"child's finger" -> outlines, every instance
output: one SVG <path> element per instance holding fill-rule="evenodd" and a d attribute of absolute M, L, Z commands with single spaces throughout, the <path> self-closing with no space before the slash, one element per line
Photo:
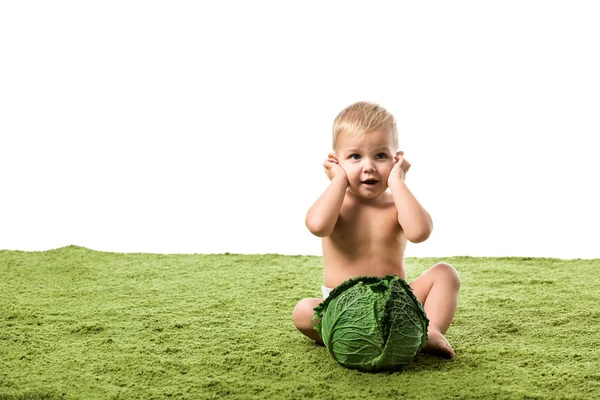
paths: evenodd
<path fill-rule="evenodd" d="M 323 165 L 326 168 L 330 170 L 333 164 L 338 164 L 336 160 L 330 159 L 326 159 L 328 160 L 324 160 Z"/>

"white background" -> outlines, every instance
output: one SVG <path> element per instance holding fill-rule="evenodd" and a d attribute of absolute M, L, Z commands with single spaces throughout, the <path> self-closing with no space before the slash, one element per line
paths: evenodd
<path fill-rule="evenodd" d="M 74 244 L 100 250 L 127 252 L 321 254 L 320 241 L 304 227 L 305 212 L 329 182 L 320 166 L 330 149 L 331 122 L 342 108 L 360 99 L 378 102 L 394 114 L 398 121 L 400 146 L 413 166 L 406 182 L 434 218 L 434 232 L 427 242 L 408 246 L 407 256 L 537 256 L 567 258 L 599 258 L 598 138 L 600 129 L 600 4 L 594 1 L 522 1 L 366 2 L 197 1 L 1 2 L 0 13 L 0 249 L 43 250 Z"/>

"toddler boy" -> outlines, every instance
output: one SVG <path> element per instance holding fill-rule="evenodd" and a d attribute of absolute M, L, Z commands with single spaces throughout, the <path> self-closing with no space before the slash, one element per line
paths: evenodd
<path fill-rule="evenodd" d="M 325 298 L 332 289 L 346 280 L 359 276 L 383 276 L 392 273 L 406 280 L 404 257 L 407 240 L 416 243 L 426 240 L 432 231 L 432 219 L 407 186 L 405 179 L 411 165 L 404 157 L 404 152 L 398 150 L 398 141 L 395 117 L 377 103 L 359 102 L 347 107 L 338 114 L 333 125 L 333 150 L 323 164 L 326 173 L 331 182 L 322 194 L 308 210 L 305 223 L 310 232 L 322 239 L 324 274 L 323 298 L 309 298 L 301 300 L 293 311 L 293 321 L 298 330 L 315 341 L 322 342 L 319 333 L 313 329 L 314 308 Z M 460 281 L 456 270 L 448 263 L 438 263 L 427 270 L 410 284 L 417 299 L 421 302 L 430 321 L 428 329 L 428 340 L 423 350 L 450 358 L 456 353 L 444 336 L 452 321 L 456 310 Z"/>

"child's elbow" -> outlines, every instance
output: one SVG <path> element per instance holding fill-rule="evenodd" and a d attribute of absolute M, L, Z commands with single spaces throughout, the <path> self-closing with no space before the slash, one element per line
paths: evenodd
<path fill-rule="evenodd" d="M 332 233 L 330 228 L 326 226 L 327 225 L 322 222 L 317 220 L 316 222 L 313 218 L 313 220 L 307 218 L 305 222 L 306 226 L 310 232 L 314 235 L 318 237 L 324 237 L 328 236 Z"/>
<path fill-rule="evenodd" d="M 416 236 L 409 236 L 407 237 L 410 242 L 413 243 L 420 243 L 425 241 L 430 236 L 428 235 L 418 235 Z"/>
<path fill-rule="evenodd" d="M 420 243 L 426 241 L 429 237 L 431 233 L 431 229 L 425 229 L 420 231 L 412 232 L 409 235 L 407 232 L 407 239 L 412 243 Z"/>

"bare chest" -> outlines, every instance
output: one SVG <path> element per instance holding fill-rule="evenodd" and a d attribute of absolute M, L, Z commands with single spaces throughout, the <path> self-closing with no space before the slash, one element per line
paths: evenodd
<path fill-rule="evenodd" d="M 332 239 L 339 245 L 351 253 L 353 249 L 357 251 L 366 248 L 375 249 L 380 247 L 391 249 L 397 246 L 401 248 L 402 238 L 402 230 L 398 223 L 397 216 L 397 211 L 393 203 L 381 206 L 368 206 L 346 205 L 341 210 Z"/>

